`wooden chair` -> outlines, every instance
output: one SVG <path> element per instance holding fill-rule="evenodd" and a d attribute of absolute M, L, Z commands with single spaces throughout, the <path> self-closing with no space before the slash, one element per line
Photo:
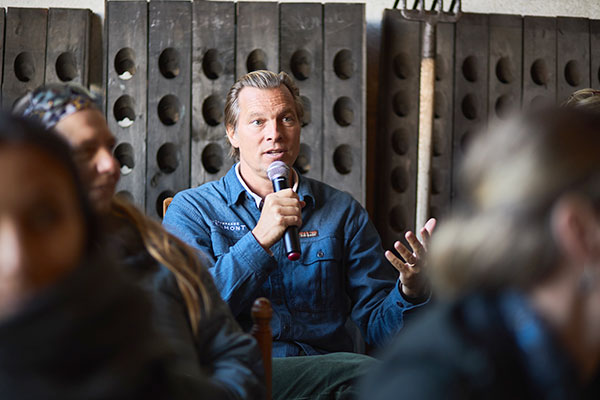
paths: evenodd
<path fill-rule="evenodd" d="M 263 361 L 266 391 L 266 399 L 271 400 L 272 396 L 272 333 L 270 323 L 272 316 L 272 307 L 270 302 L 267 298 L 261 297 L 255 300 L 252 307 L 251 312 L 253 323 L 251 333 L 256 340 L 260 349 Z M 164 216 L 173 198 L 168 196 L 163 202 L 163 216 Z"/>
<path fill-rule="evenodd" d="M 253 323 L 251 333 L 256 340 L 261 351 L 263 362 L 265 378 L 266 394 L 267 400 L 271 400 L 272 396 L 272 333 L 270 323 L 272 316 L 272 307 L 270 301 L 264 297 L 260 297 L 255 300 L 252 307 L 251 312 Z"/>

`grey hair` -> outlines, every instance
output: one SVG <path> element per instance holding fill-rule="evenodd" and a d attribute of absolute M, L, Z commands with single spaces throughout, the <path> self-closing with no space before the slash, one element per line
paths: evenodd
<path fill-rule="evenodd" d="M 283 86 L 289 90 L 293 97 L 297 118 L 301 121 L 304 115 L 304 109 L 302 101 L 299 94 L 299 90 L 294 81 L 287 73 L 282 71 L 278 74 L 267 70 L 257 70 L 246 74 L 237 80 L 230 89 L 227 95 L 224 111 L 224 122 L 226 129 L 232 129 L 236 130 L 240 112 L 238 100 L 241 90 L 245 87 L 251 87 L 261 89 L 276 89 Z M 230 146 L 230 150 L 229 154 L 234 160 L 239 160 L 239 149 Z"/>
<path fill-rule="evenodd" d="M 593 112 L 600 113 L 600 90 L 588 88 L 578 90 L 571 94 L 567 100 L 561 105 L 564 107 L 568 107 L 584 109 Z"/>

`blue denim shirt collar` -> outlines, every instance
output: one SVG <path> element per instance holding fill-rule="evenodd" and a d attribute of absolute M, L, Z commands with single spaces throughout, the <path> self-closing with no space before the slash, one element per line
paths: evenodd
<path fill-rule="evenodd" d="M 234 164 L 223 179 L 227 188 L 227 203 L 229 207 L 239 202 L 241 196 L 246 194 L 246 190 L 238 179 L 235 170 L 235 164 Z M 302 178 L 301 174 L 296 170 L 299 182 L 298 187 L 298 194 L 300 199 L 306 202 L 307 207 L 308 206 L 314 207 L 315 203 L 314 197 L 310 183 L 306 180 Z"/>

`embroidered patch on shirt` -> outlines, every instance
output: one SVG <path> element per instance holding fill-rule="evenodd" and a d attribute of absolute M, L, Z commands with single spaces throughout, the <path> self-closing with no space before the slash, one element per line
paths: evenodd
<path fill-rule="evenodd" d="M 310 238 L 318 236 L 318 231 L 316 230 L 312 231 L 307 231 L 299 232 L 299 237 L 302 238 Z"/>
<path fill-rule="evenodd" d="M 213 220 L 214 225 L 224 230 L 233 231 L 244 231 L 247 229 L 246 225 L 236 221 L 237 222 L 227 222 L 223 221 Z"/>

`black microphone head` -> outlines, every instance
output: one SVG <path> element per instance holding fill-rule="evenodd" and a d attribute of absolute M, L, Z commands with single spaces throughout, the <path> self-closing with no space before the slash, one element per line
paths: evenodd
<path fill-rule="evenodd" d="M 284 162 L 280 161 L 273 161 L 275 162 L 271 163 L 267 170 L 267 174 L 270 180 L 274 180 L 274 179 L 282 177 L 289 178 L 289 168 Z"/>

